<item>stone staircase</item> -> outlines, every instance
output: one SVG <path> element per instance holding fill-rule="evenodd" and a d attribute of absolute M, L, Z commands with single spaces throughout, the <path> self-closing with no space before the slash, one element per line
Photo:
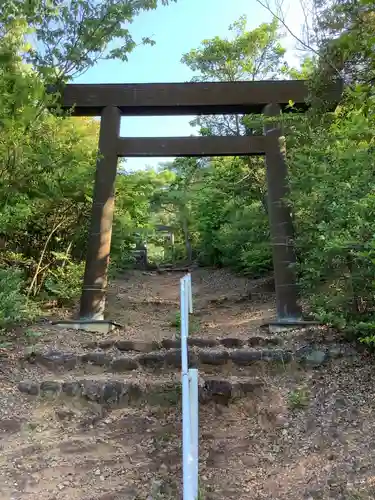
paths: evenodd
<path fill-rule="evenodd" d="M 65 397 L 81 398 L 111 408 L 120 408 L 143 403 L 154 404 L 178 404 L 181 397 L 181 384 L 180 380 L 181 358 L 180 341 L 166 338 L 160 341 L 127 340 L 118 336 L 102 340 L 86 342 L 73 352 L 45 349 L 33 351 L 23 357 L 22 362 L 30 377 L 19 382 L 18 389 L 23 393 L 34 396 Z M 214 402 L 227 405 L 232 401 L 249 396 L 264 386 L 263 378 L 287 369 L 300 370 L 316 369 L 338 358 L 358 356 L 357 349 L 333 337 L 323 335 L 321 329 L 307 329 L 302 332 L 288 332 L 286 336 L 264 335 L 254 335 L 246 339 L 227 337 L 219 339 L 194 337 L 189 338 L 189 365 L 200 369 L 199 393 L 201 403 Z"/>

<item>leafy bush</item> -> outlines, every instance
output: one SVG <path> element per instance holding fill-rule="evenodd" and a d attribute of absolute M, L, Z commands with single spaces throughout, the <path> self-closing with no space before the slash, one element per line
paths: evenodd
<path fill-rule="evenodd" d="M 213 245 L 220 257 L 220 264 L 253 277 L 260 277 L 272 270 L 272 259 L 271 248 L 269 242 L 269 233 L 267 217 L 260 202 L 255 202 L 250 205 L 239 208 L 230 213 L 229 221 L 216 231 L 213 241 Z"/>
<path fill-rule="evenodd" d="M 0 328 L 4 328 L 11 325 L 33 320 L 38 315 L 38 310 L 34 303 L 28 301 L 26 296 L 21 292 L 24 284 L 22 272 L 18 269 L 6 268 L 0 268 Z"/>
<path fill-rule="evenodd" d="M 373 113 L 366 113 L 363 108 L 364 94 L 347 96 L 346 108 L 341 107 L 327 119 L 303 120 L 288 135 L 288 152 L 291 177 L 291 197 L 296 226 L 296 240 L 300 281 L 305 298 L 309 300 L 312 310 L 319 319 L 341 327 L 371 318 L 375 308 L 375 245 L 374 228 L 375 206 L 373 165 L 375 160 L 374 135 L 375 117 Z"/>
<path fill-rule="evenodd" d="M 269 242 L 262 242 L 247 245 L 242 250 L 240 258 L 244 274 L 248 275 L 254 278 L 262 277 L 270 273 L 273 269 L 272 254 L 271 248 Z"/>
<path fill-rule="evenodd" d="M 80 294 L 82 286 L 84 269 L 84 262 L 77 263 L 68 261 L 65 265 L 57 268 L 50 272 L 46 280 L 44 285 L 49 295 L 55 298 L 60 306 L 71 304 Z"/>
<path fill-rule="evenodd" d="M 164 262 L 164 248 L 163 246 L 159 246 L 153 243 L 149 243 L 147 246 L 147 250 L 148 262 L 152 264 L 155 264 L 159 265 Z"/>
<path fill-rule="evenodd" d="M 354 325 L 354 327 L 350 329 L 355 333 L 362 343 L 374 349 L 375 347 L 375 318 L 372 318 L 372 321 L 364 322 L 360 322 Z"/>
<path fill-rule="evenodd" d="M 121 259 L 117 254 L 116 259 L 110 259 L 108 271 L 108 277 L 109 281 L 116 279 L 120 274 L 125 272 L 125 271 L 133 268 L 135 264 L 135 258 L 128 252 L 124 252 Z"/>

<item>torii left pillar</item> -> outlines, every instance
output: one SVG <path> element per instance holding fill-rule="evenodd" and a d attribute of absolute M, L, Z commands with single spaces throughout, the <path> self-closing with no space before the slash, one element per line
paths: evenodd
<path fill-rule="evenodd" d="M 80 319 L 89 322 L 99 322 L 104 320 L 105 303 L 106 299 L 107 281 L 111 242 L 115 195 L 115 184 L 118 158 L 117 153 L 117 148 L 120 131 L 121 113 L 118 107 L 109 106 L 103 109 L 101 116 L 99 142 L 99 155 L 97 161 L 92 208 L 91 225 L 89 235 L 83 286 L 80 305 Z"/>

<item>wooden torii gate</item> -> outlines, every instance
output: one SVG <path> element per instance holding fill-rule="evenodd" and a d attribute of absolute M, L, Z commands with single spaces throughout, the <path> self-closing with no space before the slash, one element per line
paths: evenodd
<path fill-rule="evenodd" d="M 307 110 L 308 89 L 306 82 L 289 80 L 222 83 L 115 84 L 67 84 L 61 92 L 61 104 L 63 109 L 72 109 L 72 116 L 101 116 L 98 158 L 97 162 L 90 230 L 83 287 L 80 306 L 80 319 L 88 321 L 104 320 L 105 301 L 114 207 L 114 189 L 118 157 L 167 157 L 190 156 L 199 157 L 265 155 L 267 175 L 269 219 L 277 304 L 277 320 L 280 324 L 298 322 L 302 316 L 298 303 L 298 293 L 294 271 L 295 255 L 292 241 L 293 231 L 290 212 L 283 200 L 288 193 L 286 160 L 281 128 L 276 119 L 292 100 L 300 111 Z M 248 114 L 261 113 L 275 118 L 275 123 L 267 126 L 262 136 L 173 137 L 142 137 L 136 138 L 120 137 L 120 121 L 122 116 L 205 115 Z M 331 102 L 333 109 L 341 97 L 342 84 L 338 81 L 326 90 L 325 100 Z"/>

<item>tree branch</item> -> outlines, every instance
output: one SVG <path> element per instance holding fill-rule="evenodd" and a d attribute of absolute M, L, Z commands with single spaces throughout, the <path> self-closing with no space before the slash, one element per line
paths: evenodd
<path fill-rule="evenodd" d="M 256 0 L 259 4 L 269 12 L 277 21 L 281 23 L 291 36 L 306 49 L 312 52 L 320 58 L 321 58 L 321 53 L 306 43 L 291 30 L 287 24 L 282 18 L 282 17 L 274 12 L 269 5 L 261 0 Z M 341 74 L 339 70 L 335 67 L 331 61 L 327 60 L 328 65 L 335 71 L 337 75 L 341 78 Z"/>

